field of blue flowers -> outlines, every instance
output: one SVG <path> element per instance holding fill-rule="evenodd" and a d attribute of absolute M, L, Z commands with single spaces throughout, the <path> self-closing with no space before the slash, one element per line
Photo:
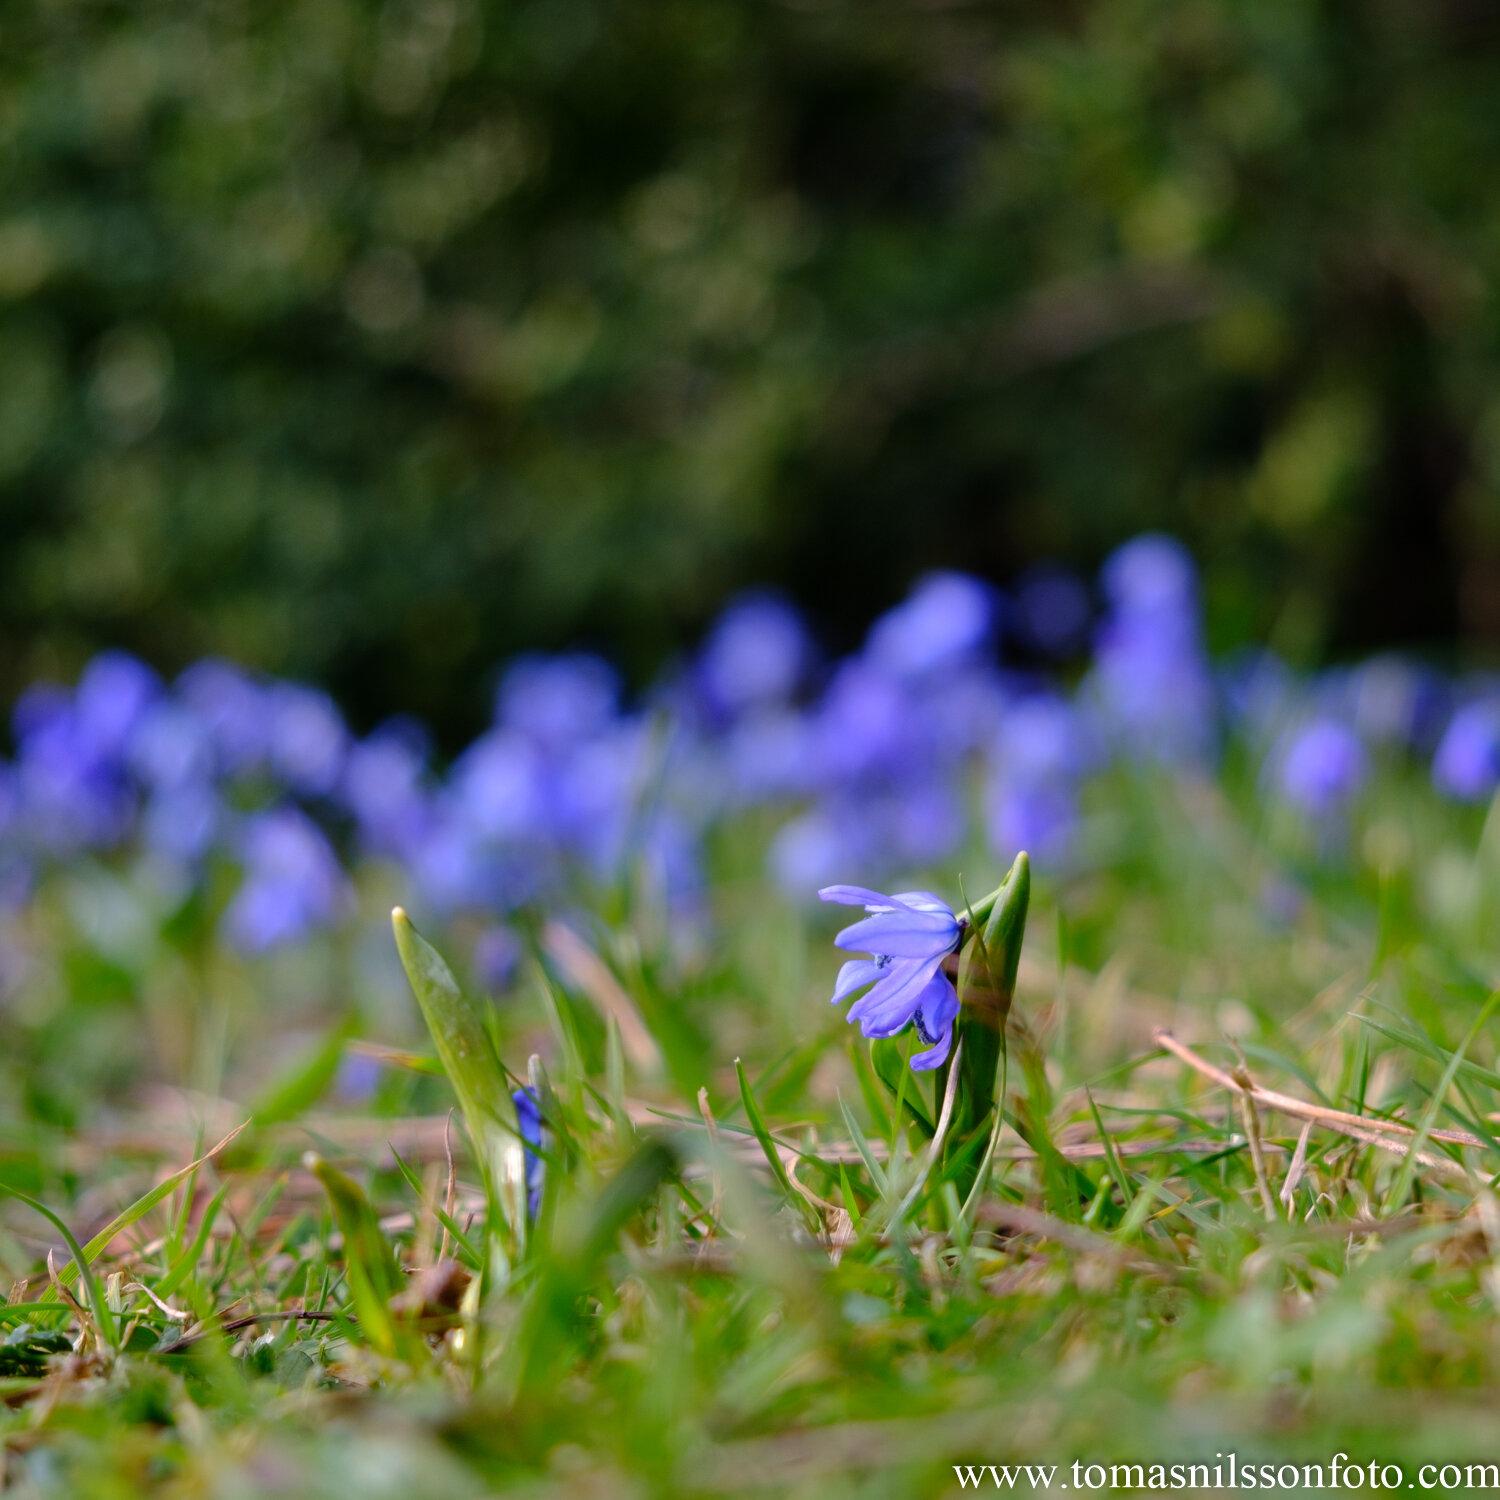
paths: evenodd
<path fill-rule="evenodd" d="M 928 576 L 843 659 L 829 658 L 788 603 L 766 594 L 731 601 L 700 648 L 635 697 L 597 655 L 528 656 L 503 667 L 488 729 L 447 759 L 413 719 L 355 734 L 323 692 L 205 659 L 169 682 L 117 651 L 20 697 L 0 778 L 0 1234 L 0 1486 L 19 1495 L 941 1494 L 959 1463 L 1328 1458 L 1337 1449 L 1398 1465 L 1496 1456 L 1492 1393 L 1500 1383 L 1500 1079 L 1493 1036 L 1500 860 L 1500 676 L 1455 675 L 1395 655 L 1306 676 L 1263 649 L 1215 660 L 1204 642 L 1194 562 L 1171 538 L 1146 534 L 1115 552 L 1094 585 L 1044 568 L 1006 594 L 958 572 Z"/>

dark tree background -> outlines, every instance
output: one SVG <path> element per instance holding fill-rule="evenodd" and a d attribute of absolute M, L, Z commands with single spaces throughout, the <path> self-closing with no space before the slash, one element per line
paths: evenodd
<path fill-rule="evenodd" d="M 399 705 L 460 734 L 482 713 L 489 667 L 515 648 L 595 641 L 639 679 L 697 632 L 728 591 L 779 581 L 840 644 L 931 565 L 962 564 L 1003 582 L 1046 556 L 1090 567 L 1119 539 L 1147 525 L 1172 528 L 1204 559 L 1215 639 L 1267 638 L 1304 661 L 1393 642 L 1479 654 L 1500 635 L 1500 108 L 1500 9 L 1484 0 L 1150 0 L 1006 5 L 948 0 L 9 0 L 0 29 L 0 690 L 73 667 L 99 643 L 130 645 L 169 670 L 205 650 L 328 682 L 365 721 Z"/>

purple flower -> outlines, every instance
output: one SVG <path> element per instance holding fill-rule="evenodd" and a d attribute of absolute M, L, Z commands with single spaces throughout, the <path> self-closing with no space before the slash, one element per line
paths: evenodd
<path fill-rule="evenodd" d="M 1081 580 L 1068 570 L 1053 566 L 1043 566 L 1032 571 L 1017 588 L 1014 606 L 1014 632 L 1024 646 L 1045 657 L 1062 660 L 1075 655 L 1085 646 L 1092 614 L 1089 592 Z"/>
<path fill-rule="evenodd" d="M 796 693 L 811 656 L 807 633 L 797 612 L 786 602 L 765 595 L 747 597 L 731 604 L 721 615 L 704 646 L 698 669 L 703 688 L 714 707 L 728 714 L 785 703 Z"/>
<path fill-rule="evenodd" d="M 1317 720 L 1296 732 L 1287 743 L 1279 766 L 1279 788 L 1289 803 L 1312 816 L 1322 818 L 1341 811 L 1362 786 L 1369 772 L 1367 755 L 1357 735 L 1345 725 L 1329 720 Z"/>
<path fill-rule="evenodd" d="M 1441 683 L 1431 672 L 1412 662 L 1390 654 L 1374 657 L 1353 671 L 1350 689 L 1353 723 L 1364 739 L 1371 743 L 1407 746 L 1423 741 L 1434 732 L 1433 720 L 1444 708 Z"/>
<path fill-rule="evenodd" d="M 911 1057 L 913 1070 L 938 1068 L 948 1057 L 952 1043 L 952 1026 L 959 1009 L 957 993 L 941 966 L 960 941 L 963 927 L 949 906 L 933 893 L 918 891 L 889 896 L 860 887 L 837 885 L 819 891 L 822 900 L 864 907 L 871 915 L 838 933 L 834 944 L 841 949 L 868 952 L 872 957 L 847 961 L 840 970 L 832 998 L 834 1004 L 865 988 L 867 992 L 851 1006 L 846 1019 L 859 1022 L 866 1038 L 891 1037 L 913 1023 L 928 1050 Z"/>
<path fill-rule="evenodd" d="M 148 849 L 183 864 L 192 865 L 202 858 L 212 846 L 219 829 L 223 811 L 218 793 L 210 783 L 194 779 L 160 787 L 147 801 L 141 819 L 141 838 Z"/>
<path fill-rule="evenodd" d="M 347 748 L 348 733 L 338 709 L 325 693 L 292 683 L 277 683 L 269 690 L 269 748 L 272 765 L 289 789 L 307 795 L 317 796 L 331 793 L 340 779 Z"/>
<path fill-rule="evenodd" d="M 406 719 L 389 720 L 351 748 L 344 767 L 341 798 L 357 820 L 362 845 L 373 853 L 401 855 L 414 848 L 429 823 L 428 812 L 422 781 L 427 755 L 426 736 L 418 725 Z"/>
<path fill-rule="evenodd" d="M 1479 702 L 1466 705 L 1455 713 L 1437 748 L 1432 767 L 1432 779 L 1438 790 L 1459 800 L 1478 801 L 1488 799 L 1500 783 L 1500 703 Z"/>
<path fill-rule="evenodd" d="M 816 715 L 814 765 L 821 776 L 837 785 L 858 778 L 881 775 L 910 776 L 927 768 L 932 760 L 931 727 L 914 712 L 909 690 L 897 679 L 860 660 L 850 660 L 836 671 Z"/>
<path fill-rule="evenodd" d="M 808 810 L 780 829 L 769 846 L 768 861 L 771 873 L 782 890 L 790 896 L 801 896 L 809 886 L 831 878 L 839 871 L 874 858 L 875 852 L 866 817 L 834 803 Z"/>
<path fill-rule="evenodd" d="M 495 718 L 499 723 L 526 734 L 543 746 L 557 749 L 601 731 L 609 724 L 619 707 L 620 678 L 608 664 L 597 656 L 582 653 L 553 657 L 531 656 L 519 658 L 507 671 L 497 695 Z"/>
<path fill-rule="evenodd" d="M 900 678 L 915 678 L 946 671 L 978 658 L 992 641 L 998 617 L 998 600 L 993 590 L 976 578 L 956 572 L 939 572 L 922 579 L 907 600 L 877 619 L 868 636 L 864 656 L 876 666 Z"/>
<path fill-rule="evenodd" d="M 733 726 L 723 741 L 723 758 L 731 790 L 737 799 L 751 804 L 775 797 L 800 795 L 809 789 L 815 776 L 814 739 L 808 720 L 794 710 L 773 708 L 749 712 Z"/>
<path fill-rule="evenodd" d="M 1197 617 L 1197 569 L 1187 549 L 1174 538 L 1162 533 L 1145 533 L 1120 546 L 1106 561 L 1099 576 L 1103 591 L 1114 612 L 1138 618 L 1180 619 Z"/>
<path fill-rule="evenodd" d="M 1076 782 L 1098 758 L 1089 722 L 1068 700 L 1039 695 L 1016 702 L 1005 716 L 991 754 L 992 770 L 985 798 L 986 821 L 992 849 L 1007 858 L 1026 848 L 1053 865 L 1067 860 L 1077 823 Z"/>
<path fill-rule="evenodd" d="M 442 807 L 438 816 L 408 858 L 409 873 L 422 898 L 444 915 L 460 910 L 482 909 L 492 904 L 498 893 L 493 863 L 462 808 Z"/>
<path fill-rule="evenodd" d="M 1031 783 L 1010 781 L 1001 776 L 990 784 L 985 800 L 986 822 L 991 849 L 1007 860 L 1023 850 L 1035 851 L 1038 861 L 1053 865 L 1064 865 L 1072 851 L 1078 822 L 1077 796 L 1069 783 L 1053 780 Z"/>
<path fill-rule="evenodd" d="M 122 651 L 104 651 L 94 658 L 85 669 L 77 685 L 74 700 L 81 732 L 86 740 L 101 754 L 118 754 L 135 726 L 161 692 L 161 683 L 156 673 L 132 655 Z"/>
<path fill-rule="evenodd" d="M 40 684 L 26 690 L 14 707 L 13 720 L 18 746 L 16 769 L 23 829 L 38 847 L 62 856 L 84 848 L 105 848 L 117 843 L 127 835 L 134 810 L 134 800 L 117 759 L 91 737 L 70 694 L 54 685 Z"/>
<path fill-rule="evenodd" d="M 198 714 L 182 704 L 164 698 L 152 705 L 135 723 L 126 746 L 126 757 L 131 770 L 138 780 L 148 787 L 160 790 L 211 779 L 214 771 L 214 747 L 210 731 Z"/>
<path fill-rule="evenodd" d="M 227 661 L 206 657 L 187 668 L 175 681 L 176 694 L 206 726 L 220 767 L 235 776 L 258 768 L 267 753 L 269 718 L 265 690 L 241 668 Z"/>
<path fill-rule="evenodd" d="M 229 939 L 244 952 L 258 953 L 285 943 L 298 941 L 315 929 L 332 923 L 345 903 L 346 889 L 337 857 L 319 828 L 303 812 L 290 806 L 255 815 L 246 826 L 244 841 L 245 880 L 224 914 Z"/>
<path fill-rule="evenodd" d="M 374 1096 L 381 1080 L 382 1066 L 379 1059 L 364 1053 L 348 1050 L 340 1059 L 334 1082 L 334 1092 L 343 1103 L 367 1104 Z"/>
<path fill-rule="evenodd" d="M 1107 560 L 1100 578 L 1111 609 L 1097 634 L 1093 686 L 1106 719 L 1123 745 L 1136 756 L 1170 765 L 1189 765 L 1210 758 L 1217 736 L 1215 693 L 1201 639 L 1195 571 L 1191 558 L 1179 543 L 1163 535 L 1143 535 L 1124 545 Z"/>
<path fill-rule="evenodd" d="M 487 927 L 480 933 L 473 944 L 472 965 L 476 976 L 485 989 L 493 993 L 502 992 L 509 988 L 523 953 L 522 942 L 511 929 L 502 925 Z"/>
<path fill-rule="evenodd" d="M 535 1219 L 540 1210 L 545 1174 L 545 1163 L 540 1153 L 544 1147 L 543 1123 L 538 1096 L 530 1085 L 513 1091 L 512 1098 L 516 1111 L 520 1135 L 524 1144 L 525 1176 L 527 1191 L 527 1210 L 530 1218 Z"/>

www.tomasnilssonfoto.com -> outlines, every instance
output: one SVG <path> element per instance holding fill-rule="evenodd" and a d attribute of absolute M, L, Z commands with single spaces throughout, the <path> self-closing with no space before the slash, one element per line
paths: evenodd
<path fill-rule="evenodd" d="M 1431 1490 L 1500 1490 L 1500 1463 L 1425 1463 L 1409 1470 L 1398 1463 L 1357 1462 L 1340 1452 L 1325 1463 L 1243 1461 L 1233 1452 L 1216 1454 L 1213 1462 L 1120 1463 L 1108 1465 L 1077 1460 L 1063 1464 L 956 1464 L 952 1465 L 960 1489 L 1112 1491 L 1131 1493 L 1151 1493 L 1172 1491 L 1333 1489 L 1345 1491 L 1414 1489 Z"/>

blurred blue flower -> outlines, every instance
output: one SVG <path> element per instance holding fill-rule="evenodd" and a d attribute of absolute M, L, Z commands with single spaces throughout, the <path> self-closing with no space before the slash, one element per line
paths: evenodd
<path fill-rule="evenodd" d="M 749 595 L 731 603 L 720 616 L 701 651 L 698 672 L 704 692 L 714 707 L 731 715 L 785 704 L 797 692 L 812 656 L 810 640 L 798 612 L 786 602 L 769 595 Z"/>
<path fill-rule="evenodd" d="M 893 1037 L 912 1023 L 929 1050 L 913 1055 L 910 1066 L 921 1071 L 938 1067 L 946 1060 L 952 1045 L 952 1025 L 960 1007 L 952 982 L 942 970 L 943 960 L 958 947 L 963 926 L 946 903 L 930 892 L 913 891 L 890 896 L 859 887 L 837 885 L 819 890 L 820 900 L 863 906 L 871 915 L 838 933 L 834 943 L 840 949 L 869 952 L 870 958 L 847 961 L 840 970 L 832 998 L 834 1004 L 869 986 L 867 993 L 851 1006 L 846 1019 L 860 1022 L 863 1034 L 868 1038 Z"/>
<path fill-rule="evenodd" d="M 1034 853 L 1038 865 L 1063 866 L 1072 854 L 1078 822 L 1077 795 L 1069 784 L 1057 781 L 1025 782 L 995 778 L 988 787 L 985 800 L 986 831 L 991 849 L 1004 861 L 1024 850 Z"/>
<path fill-rule="evenodd" d="M 781 890 L 791 897 L 800 897 L 808 890 L 833 879 L 839 871 L 854 865 L 869 864 L 875 856 L 866 821 L 856 812 L 831 803 L 809 809 L 781 828 L 772 840 L 767 859 L 771 873 Z"/>
<path fill-rule="evenodd" d="M 14 780 L 19 797 L 18 821 L 23 835 L 35 848 L 56 855 L 66 855 L 85 848 L 100 849 L 118 844 L 130 830 L 135 802 L 117 759 L 89 735 L 76 710 L 72 695 L 48 683 L 30 688 L 19 698 L 12 716 L 18 746 Z"/>
<path fill-rule="evenodd" d="M 486 851 L 470 820 L 461 811 L 439 804 L 439 812 L 414 850 L 407 855 L 407 868 L 422 901 L 446 916 L 458 911 L 487 909 L 498 901 L 498 885 L 492 857 Z"/>
<path fill-rule="evenodd" d="M 494 925 L 484 929 L 475 940 L 472 952 L 473 970 L 481 985 L 490 993 L 501 993 L 509 988 L 524 951 L 521 941 L 513 930 L 503 925 Z"/>
<path fill-rule="evenodd" d="M 805 716 L 791 709 L 763 709 L 746 714 L 732 726 L 722 743 L 722 754 L 727 772 L 728 788 L 736 803 L 751 804 L 771 799 L 806 794 L 816 782 L 815 742 L 810 722 Z"/>
<path fill-rule="evenodd" d="M 535 1219 L 540 1210 L 545 1178 L 545 1162 L 540 1153 L 544 1148 L 543 1121 L 537 1092 L 528 1085 L 513 1092 L 512 1098 L 516 1111 L 519 1130 L 524 1146 L 525 1177 L 527 1192 L 527 1210 L 530 1218 Z"/>
<path fill-rule="evenodd" d="M 1075 655 L 1086 646 L 1093 612 L 1088 589 L 1078 577 L 1067 569 L 1045 565 L 1031 571 L 1017 586 L 1009 619 L 1011 628 L 1024 647 L 1046 658 L 1064 660 Z"/>
<path fill-rule="evenodd" d="M 154 671 L 129 653 L 121 651 L 106 651 L 94 657 L 84 670 L 75 690 L 74 701 L 80 734 L 101 754 L 114 755 L 121 753 L 134 728 L 162 691 L 161 680 Z"/>
<path fill-rule="evenodd" d="M 1236 652 L 1220 669 L 1221 692 L 1230 727 L 1253 747 L 1263 750 L 1281 734 L 1297 710 L 1301 686 L 1290 668 L 1274 651 L 1253 647 Z"/>
<path fill-rule="evenodd" d="M 1371 744 L 1410 747 L 1425 741 L 1429 745 L 1446 697 L 1433 672 L 1395 655 L 1379 655 L 1359 665 L 1351 675 L 1350 689 L 1352 722 L 1363 740 Z"/>
<path fill-rule="evenodd" d="M 571 851 L 583 857 L 601 878 L 618 872 L 646 784 L 649 738 L 644 723 L 620 720 L 607 732 L 574 745 L 569 752 L 556 757 L 555 774 L 548 780 L 547 799 L 553 833 Z"/>
<path fill-rule="evenodd" d="M 125 747 L 126 761 L 138 781 L 150 788 L 169 788 L 190 782 L 202 782 L 212 779 L 216 769 L 214 744 L 210 730 L 197 713 L 182 703 L 163 698 L 150 706 L 134 724 Z"/>
<path fill-rule="evenodd" d="M 933 741 L 928 726 L 913 712 L 909 693 L 899 680 L 874 669 L 864 660 L 852 660 L 838 667 L 816 712 L 813 768 L 824 784 L 845 785 L 857 778 L 881 775 L 912 779 L 931 765 Z"/>
<path fill-rule="evenodd" d="M 1438 746 L 1432 765 L 1432 779 L 1438 790 L 1451 797 L 1466 801 L 1485 800 L 1492 796 L 1500 782 L 1500 702 L 1482 701 L 1465 705 L 1454 714 Z"/>
<path fill-rule="evenodd" d="M 176 680 L 173 691 L 207 729 L 219 768 L 231 775 L 242 775 L 257 769 L 266 757 L 270 733 L 270 714 L 265 689 L 240 667 L 217 658 L 205 658 L 185 669 Z"/>
<path fill-rule="evenodd" d="M 232 943 L 242 951 L 253 954 L 299 940 L 336 920 L 346 902 L 344 877 L 334 851 L 317 825 L 299 808 L 284 806 L 251 817 L 244 830 L 242 844 L 245 874 L 240 888 L 226 910 L 223 924 Z"/>
<path fill-rule="evenodd" d="M 866 813 L 880 846 L 879 861 L 894 866 L 934 864 L 952 855 L 962 841 L 964 829 L 964 808 L 956 789 L 935 776 L 892 788 L 887 794 L 866 805 Z"/>
<path fill-rule="evenodd" d="M 334 1093 L 339 1100 L 347 1104 L 367 1104 L 375 1096 L 383 1071 L 381 1061 L 369 1054 L 348 1049 L 342 1054 L 334 1080 Z"/>
<path fill-rule="evenodd" d="M 1216 696 L 1201 638 L 1195 568 L 1185 549 L 1171 538 L 1150 533 L 1125 544 L 1106 561 L 1100 579 L 1111 608 L 1096 635 L 1092 688 L 1106 721 L 1125 750 L 1138 757 L 1180 767 L 1204 761 L 1211 757 L 1217 742 Z"/>
<path fill-rule="evenodd" d="M 986 829 L 991 847 L 1001 858 L 1011 858 L 1025 848 L 1041 863 L 1063 865 L 1070 855 L 1078 818 L 1076 786 L 1080 778 L 1099 758 L 1093 728 L 1075 705 L 1061 698 L 1037 695 L 1012 703 L 991 748 L 990 772 L 985 795 Z"/>
<path fill-rule="evenodd" d="M 430 823 L 428 801 L 422 783 L 428 753 L 426 733 L 410 719 L 393 719 L 379 726 L 364 739 L 352 745 L 345 760 L 340 797 L 354 817 L 363 849 L 375 854 L 403 856 L 413 850 Z"/>
<path fill-rule="evenodd" d="M 997 673 L 985 666 L 967 666 L 907 690 L 907 712 L 921 728 L 924 755 L 950 767 L 990 742 L 1004 714 L 1008 690 Z"/>
<path fill-rule="evenodd" d="M 613 669 L 599 657 L 584 653 L 551 657 L 528 655 L 517 660 L 506 672 L 496 697 L 496 722 L 527 735 L 545 747 L 557 749 L 605 730 L 615 715 L 620 697 L 620 681 Z"/>
<path fill-rule="evenodd" d="M 218 791 L 207 781 L 191 779 L 166 785 L 151 795 L 144 808 L 141 820 L 141 840 L 149 850 L 184 865 L 197 864 L 213 846 L 221 827 L 223 808 Z"/>
<path fill-rule="evenodd" d="M 349 736 L 340 712 L 327 694 L 295 683 L 276 682 L 267 690 L 268 748 L 271 766 L 288 789 L 307 796 L 321 796 L 334 792 L 342 774 Z"/>
<path fill-rule="evenodd" d="M 1304 726 L 1290 735 L 1281 752 L 1277 774 L 1279 789 L 1289 803 L 1314 818 L 1325 818 L 1342 811 L 1362 787 L 1369 773 L 1368 757 L 1358 736 L 1345 724 L 1322 718 Z"/>
<path fill-rule="evenodd" d="M 510 841 L 543 837 L 554 825 L 554 809 L 547 783 L 546 757 L 534 742 L 515 730 L 499 728 L 488 731 L 468 747 L 453 765 L 450 784 L 464 816 L 477 832 L 493 840 Z"/>
<path fill-rule="evenodd" d="M 957 572 L 938 572 L 921 580 L 907 600 L 881 616 L 870 630 L 863 654 L 867 661 L 901 678 L 914 678 L 947 671 L 982 657 L 993 642 L 999 617 L 999 598 L 995 591 L 976 578 Z"/>
<path fill-rule="evenodd" d="M 1163 533 L 1144 533 L 1123 544 L 1107 559 L 1100 572 L 1100 584 L 1108 604 L 1116 613 L 1137 619 L 1155 618 L 1174 622 L 1196 618 L 1198 605 L 1197 568 L 1189 552 L 1178 540 Z"/>

